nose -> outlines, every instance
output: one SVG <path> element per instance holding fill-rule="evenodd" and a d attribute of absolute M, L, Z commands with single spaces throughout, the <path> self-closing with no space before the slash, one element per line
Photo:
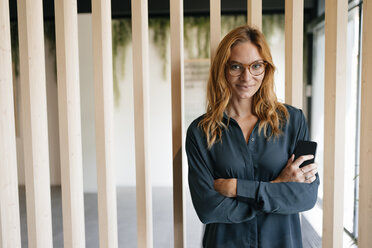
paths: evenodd
<path fill-rule="evenodd" d="M 241 75 L 240 74 L 240 79 L 243 81 L 250 81 L 253 77 L 253 75 L 252 75 L 247 67 L 245 67 L 245 68 Z"/>

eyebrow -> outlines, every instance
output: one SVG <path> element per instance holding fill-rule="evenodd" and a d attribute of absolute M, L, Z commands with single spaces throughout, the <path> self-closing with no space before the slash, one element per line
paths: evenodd
<path fill-rule="evenodd" d="M 260 59 L 256 60 L 250 63 L 249 63 L 245 65 L 249 65 L 257 62 L 264 62 L 264 60 L 263 59 Z M 233 63 L 235 63 L 244 64 L 244 63 L 237 61 L 233 60 L 228 62 Z"/>

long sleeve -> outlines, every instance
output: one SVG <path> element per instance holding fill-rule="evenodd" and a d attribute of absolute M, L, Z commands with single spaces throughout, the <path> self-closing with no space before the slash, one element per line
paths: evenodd
<path fill-rule="evenodd" d="M 213 223 L 239 223 L 250 220 L 256 216 L 257 211 L 254 207 L 254 203 L 249 203 L 249 201 L 238 201 L 237 199 L 224 197 L 214 190 L 213 184 L 214 180 L 213 174 L 213 170 L 210 165 L 208 165 L 199 148 L 191 131 L 188 131 L 186 142 L 186 147 L 189 169 L 189 173 L 188 175 L 190 191 L 194 207 L 199 218 L 204 224 Z"/>
<path fill-rule="evenodd" d="M 249 180 L 242 179 L 238 179 L 237 188 L 237 198 L 242 201 L 254 202 L 258 205 L 260 210 L 267 213 L 290 214 L 297 213 L 311 209 L 316 204 L 319 181 L 319 177 L 317 173 L 316 180 L 310 184 L 306 183 L 289 182 L 279 183 L 273 183 Z M 296 138 L 294 144 L 296 144 L 298 140 L 309 140 L 308 128 L 307 127 L 306 120 L 301 110 L 300 110 L 299 120 L 300 124 L 296 134 Z"/>
<path fill-rule="evenodd" d="M 275 183 L 255 181 L 250 180 L 238 179 L 237 188 L 237 198 L 242 201 L 256 202 L 260 210 L 267 213 L 292 214 L 308 210 L 312 208 L 315 204 L 317 199 L 317 194 L 319 183 L 319 178 L 317 174 L 317 179 L 310 184 L 306 183 L 289 182 L 279 183 Z"/>

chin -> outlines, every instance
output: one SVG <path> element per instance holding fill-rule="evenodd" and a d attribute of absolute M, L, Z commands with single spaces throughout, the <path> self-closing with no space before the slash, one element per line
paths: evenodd
<path fill-rule="evenodd" d="M 250 99 L 256 94 L 257 90 L 253 91 L 249 91 L 241 92 L 243 91 L 234 92 L 235 97 L 239 99 Z"/>

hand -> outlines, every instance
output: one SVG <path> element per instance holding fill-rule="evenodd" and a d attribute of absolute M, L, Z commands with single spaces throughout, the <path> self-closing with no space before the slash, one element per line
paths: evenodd
<path fill-rule="evenodd" d="M 275 180 L 271 181 L 272 183 L 285 182 L 295 182 L 312 183 L 316 178 L 317 169 L 318 165 L 315 163 L 310 164 L 301 168 L 298 167 L 305 161 L 313 158 L 313 155 L 307 155 L 301 156 L 297 159 L 294 162 L 294 155 L 292 155 L 290 159 L 288 161 L 286 166 Z"/>
<path fill-rule="evenodd" d="M 226 197 L 236 197 L 237 187 L 237 180 L 236 178 L 226 179 L 221 179 L 223 178 L 214 180 L 214 188 L 217 192 Z"/>

